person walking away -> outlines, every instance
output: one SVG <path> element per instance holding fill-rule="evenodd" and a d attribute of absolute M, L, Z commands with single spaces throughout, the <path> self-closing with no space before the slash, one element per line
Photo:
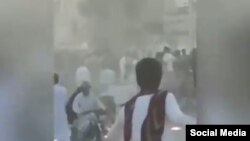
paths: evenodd
<path fill-rule="evenodd" d="M 124 83 L 128 82 L 131 77 L 134 64 L 136 63 L 136 61 L 132 56 L 130 53 L 126 53 L 125 56 L 121 57 L 121 59 L 119 61 L 120 77 L 120 81 L 123 83 Z"/>
<path fill-rule="evenodd" d="M 55 112 L 54 119 L 54 135 L 55 133 L 54 139 L 57 141 L 70 141 L 70 130 L 67 121 L 67 116 L 65 110 L 67 99 L 67 91 L 64 87 L 59 84 L 59 76 L 58 74 L 54 74 L 54 114 Z"/>
<path fill-rule="evenodd" d="M 138 63 L 136 67 L 136 74 L 137 82 L 140 88 L 140 92 L 123 106 L 117 117 L 116 121 L 109 134 L 107 140 L 110 141 L 120 141 L 118 140 L 127 141 L 172 141 L 172 135 L 170 131 L 171 126 L 171 122 L 183 125 L 188 124 L 193 124 L 197 121 L 193 118 L 184 114 L 180 109 L 178 105 L 175 97 L 173 94 L 166 91 L 162 91 L 158 89 L 161 80 L 162 74 L 162 67 L 160 63 L 155 59 L 149 58 L 145 58 Z"/>
<path fill-rule="evenodd" d="M 170 71 L 174 71 L 174 69 L 173 64 L 176 59 L 174 55 L 173 55 L 168 47 L 164 47 L 164 49 L 163 53 L 164 51 L 163 62 L 167 64 L 167 70 Z"/>

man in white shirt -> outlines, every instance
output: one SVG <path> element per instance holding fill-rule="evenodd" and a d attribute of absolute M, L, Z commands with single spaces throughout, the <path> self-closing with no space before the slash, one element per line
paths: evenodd
<path fill-rule="evenodd" d="M 117 116 L 116 121 L 109 134 L 107 140 L 110 141 L 146 141 L 147 137 L 156 133 L 148 132 L 145 134 L 141 131 L 147 126 L 143 125 L 146 123 L 153 124 L 150 118 L 156 118 L 151 114 L 155 112 L 151 112 L 152 107 L 156 107 L 163 111 L 159 114 L 163 117 L 163 121 L 157 121 L 163 126 L 161 132 L 152 138 L 150 139 L 155 140 L 161 138 L 161 141 L 172 141 L 173 137 L 170 131 L 171 127 L 171 122 L 176 123 L 182 125 L 189 124 L 193 124 L 196 122 L 194 118 L 188 116 L 183 113 L 182 112 L 177 104 L 175 96 L 171 93 L 165 93 L 165 97 L 160 93 L 160 99 L 158 99 L 163 105 L 159 105 L 155 102 L 152 103 L 152 99 L 156 98 L 159 92 L 158 87 L 159 87 L 162 75 L 162 67 L 160 63 L 154 59 L 150 58 L 145 58 L 138 63 L 136 67 L 136 72 L 137 82 L 141 90 L 139 94 L 126 103 Z M 150 125 L 148 128 L 149 132 L 151 127 L 154 129 L 155 125 Z M 155 119 L 152 120 L 155 121 Z"/>
<path fill-rule="evenodd" d="M 128 81 L 132 82 L 129 80 L 133 80 L 133 75 L 132 71 L 134 67 L 137 62 L 137 60 L 132 57 L 128 55 L 126 55 L 122 57 L 119 62 L 120 76 L 121 82 L 125 82 Z"/>
<path fill-rule="evenodd" d="M 54 74 L 54 114 L 55 112 L 54 119 L 54 132 L 55 136 L 54 137 L 56 141 L 70 141 L 70 131 L 67 120 L 67 116 L 65 110 L 67 99 L 67 92 L 65 88 L 59 84 L 59 76 L 56 74 Z"/>
<path fill-rule="evenodd" d="M 80 89 L 81 89 L 81 91 L 75 98 L 73 102 L 73 107 L 72 105 L 73 110 L 77 115 L 77 119 L 75 123 L 74 123 L 79 131 L 78 136 L 79 139 L 83 139 L 85 135 L 84 135 L 87 131 L 91 125 L 93 123 L 97 123 L 98 119 L 95 113 L 95 111 L 99 110 L 101 109 L 99 105 L 98 106 L 98 101 L 93 97 L 90 94 L 90 85 L 86 80 L 82 85 Z"/>
<path fill-rule="evenodd" d="M 170 71 L 174 71 L 174 67 L 173 66 L 174 62 L 176 59 L 174 55 L 172 55 L 170 49 L 167 47 L 165 47 L 164 50 L 163 62 L 166 63 L 167 67 L 167 71 L 172 72 Z"/>

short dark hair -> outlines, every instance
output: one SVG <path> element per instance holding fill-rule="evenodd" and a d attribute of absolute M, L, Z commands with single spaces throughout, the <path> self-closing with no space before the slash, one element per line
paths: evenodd
<path fill-rule="evenodd" d="M 54 73 L 54 84 L 58 84 L 59 82 L 59 75 L 56 73 Z"/>
<path fill-rule="evenodd" d="M 136 76 L 137 82 L 140 88 L 142 89 L 153 90 L 158 89 L 159 86 L 161 81 L 162 75 L 162 66 L 160 62 L 155 59 L 151 58 L 145 58 L 143 59 L 137 63 L 136 68 Z"/>

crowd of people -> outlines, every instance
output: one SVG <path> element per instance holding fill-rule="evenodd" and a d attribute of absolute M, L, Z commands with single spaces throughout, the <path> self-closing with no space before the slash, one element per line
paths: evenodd
<path fill-rule="evenodd" d="M 118 60 L 119 72 L 116 71 L 107 66 L 100 70 L 100 74 L 99 79 L 93 79 L 91 71 L 87 66 L 80 66 L 76 71 L 76 87 L 73 94 L 68 94 L 66 88 L 61 85 L 59 79 L 59 75 L 55 73 L 54 78 L 55 129 L 55 141 L 100 141 L 104 140 L 111 141 L 134 141 L 171 140 L 171 136 L 169 132 L 170 126 L 169 122 L 185 125 L 186 124 L 193 124 L 196 122 L 194 118 L 183 113 L 182 110 L 185 106 L 185 102 L 179 102 L 185 97 L 194 96 L 195 80 L 194 69 L 195 65 L 194 60 L 194 49 L 189 55 L 185 49 L 179 50 L 180 49 L 172 50 L 166 46 L 160 51 L 153 56 L 134 56 L 127 52 Z M 118 103 L 114 97 L 119 97 L 119 93 L 111 94 L 110 91 L 117 83 L 120 85 L 132 84 L 136 88 L 134 93 L 127 92 L 128 98 L 122 103 Z M 98 81 L 98 94 L 93 94 L 92 92 L 94 81 Z"/>

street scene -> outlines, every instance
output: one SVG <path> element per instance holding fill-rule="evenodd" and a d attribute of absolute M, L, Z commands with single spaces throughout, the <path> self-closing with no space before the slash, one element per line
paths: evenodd
<path fill-rule="evenodd" d="M 59 86 L 65 90 L 68 111 L 66 117 L 70 117 L 72 113 L 76 116 L 72 122 L 68 124 L 71 141 L 83 141 L 87 140 L 89 133 L 94 135 L 88 140 L 109 140 L 109 133 L 111 129 L 118 120 L 119 112 L 126 103 L 132 98 L 136 96 L 141 89 L 138 85 L 137 63 L 146 58 L 151 58 L 157 60 L 162 66 L 162 78 L 158 90 L 165 90 L 174 95 L 174 99 L 181 110 L 195 119 L 196 115 L 195 72 L 196 34 L 196 27 L 195 22 L 196 14 L 195 7 L 196 1 L 190 0 L 158 0 L 154 1 L 132 0 L 105 1 L 97 0 L 55 0 L 55 18 L 54 23 L 55 31 L 54 51 L 55 59 L 55 71 L 57 80 L 55 84 L 55 92 L 60 90 Z M 173 122 L 168 126 L 170 135 L 167 140 L 177 141 L 184 137 L 184 130 L 185 124 L 179 125 Z M 93 103 L 95 100 L 104 112 L 100 115 L 93 111 L 83 116 L 84 111 L 93 110 Z M 80 98 L 87 88 L 88 96 L 94 98 L 92 103 L 86 102 L 85 96 Z M 74 105 L 78 102 L 86 106 L 82 109 L 75 109 Z M 94 117 L 89 119 L 87 117 L 94 113 L 98 115 L 98 121 Z M 96 125 L 101 127 L 90 131 L 90 128 Z M 94 124 L 88 126 L 87 121 Z M 114 140 L 119 140 L 123 137 L 118 137 Z"/>

